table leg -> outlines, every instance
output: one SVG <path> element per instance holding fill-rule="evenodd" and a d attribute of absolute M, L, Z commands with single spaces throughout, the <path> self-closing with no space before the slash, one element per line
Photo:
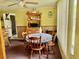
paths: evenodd
<path fill-rule="evenodd" d="M 48 51 L 49 49 L 47 48 L 49 48 L 48 45 L 49 44 L 46 44 L 47 52 L 47 59 L 49 58 Z"/>

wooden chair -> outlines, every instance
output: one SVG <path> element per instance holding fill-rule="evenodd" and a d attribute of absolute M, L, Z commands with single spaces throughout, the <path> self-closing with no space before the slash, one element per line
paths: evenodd
<path fill-rule="evenodd" d="M 28 32 L 22 32 L 22 36 L 25 43 L 26 41 L 26 39 L 25 41 L 27 33 Z"/>
<path fill-rule="evenodd" d="M 24 40 L 25 51 L 29 49 L 29 44 L 26 40 L 26 35 L 28 35 L 27 32 L 22 32 L 23 42 Z"/>
<path fill-rule="evenodd" d="M 41 40 L 41 36 L 40 38 L 32 37 L 28 39 L 31 39 L 31 52 L 30 59 L 32 58 L 33 51 L 38 51 L 39 53 L 39 59 L 41 59 L 41 52 L 45 46 L 43 44 L 42 46 Z M 33 41 L 37 41 L 37 43 L 33 43 Z"/>
<path fill-rule="evenodd" d="M 55 42 L 57 37 L 57 33 L 56 32 L 53 36 L 52 42 L 51 40 L 48 44 L 48 49 L 53 47 L 53 45 L 54 47 L 56 43 Z M 50 50 L 49 51 L 50 53 Z"/>

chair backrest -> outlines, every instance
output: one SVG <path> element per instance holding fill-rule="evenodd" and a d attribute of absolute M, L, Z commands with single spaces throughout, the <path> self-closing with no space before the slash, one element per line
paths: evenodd
<path fill-rule="evenodd" d="M 28 34 L 39 33 L 41 31 L 37 28 L 35 29 L 31 28 L 28 28 L 27 31 Z"/>
<path fill-rule="evenodd" d="M 22 32 L 22 36 L 24 39 L 27 34 L 27 32 Z"/>
<path fill-rule="evenodd" d="M 26 38 L 27 32 L 22 32 L 22 36 L 25 44 L 26 44 Z"/>
<path fill-rule="evenodd" d="M 41 41 L 41 35 L 40 38 L 34 37 L 30 37 L 28 38 L 32 41 L 31 42 L 33 48 L 38 48 L 39 47 L 40 48 L 42 44 Z M 35 42 L 34 43 L 34 41 L 35 41 Z"/>
<path fill-rule="evenodd" d="M 57 33 L 56 32 L 54 36 L 53 34 L 53 41 L 55 42 L 57 37 Z"/>

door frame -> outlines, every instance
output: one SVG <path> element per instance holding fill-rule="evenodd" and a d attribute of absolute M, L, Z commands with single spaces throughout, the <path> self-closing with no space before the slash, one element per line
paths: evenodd
<path fill-rule="evenodd" d="M 6 56 L 5 45 L 3 37 L 2 29 L 1 24 L 1 19 L 0 22 L 0 59 L 6 59 Z"/>

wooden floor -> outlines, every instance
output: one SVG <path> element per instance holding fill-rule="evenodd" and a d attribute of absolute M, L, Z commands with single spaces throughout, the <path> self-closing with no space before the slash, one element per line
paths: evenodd
<path fill-rule="evenodd" d="M 23 42 L 21 41 L 13 41 L 12 40 L 11 45 L 10 47 L 6 47 L 6 49 L 7 59 L 29 59 L 28 54 L 29 54 L 28 51 L 25 51 L 25 47 Z M 61 56 L 59 49 L 57 44 L 52 48 L 54 49 L 50 51 L 51 53 L 49 55 L 49 59 L 62 59 Z M 32 59 L 39 59 L 39 55 L 37 54 L 33 54 Z M 44 54 L 42 54 L 41 59 L 48 59 L 45 57 L 48 57 Z"/>

